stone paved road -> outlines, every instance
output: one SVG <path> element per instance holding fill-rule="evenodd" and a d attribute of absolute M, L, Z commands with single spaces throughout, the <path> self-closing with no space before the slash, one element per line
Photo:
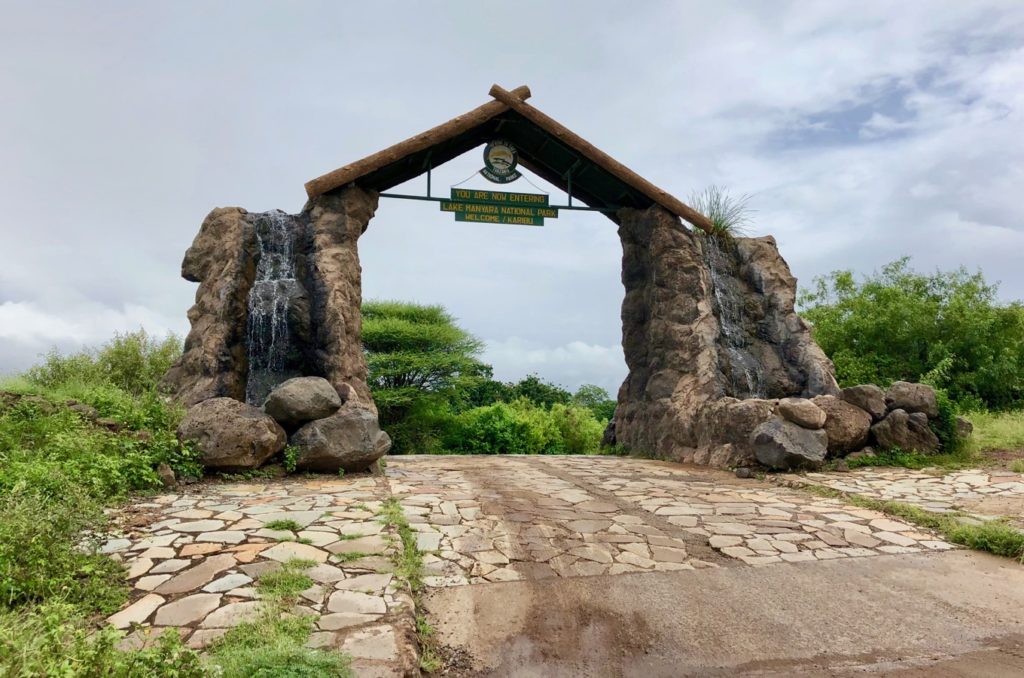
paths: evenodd
<path fill-rule="evenodd" d="M 683 596 L 687 586 L 718 585 L 733 598 L 756 593 L 744 581 L 759 581 L 752 572 L 768 572 L 765 585 L 782 588 L 796 572 L 813 573 L 819 604 L 828 607 L 827 583 L 842 588 L 874 571 L 900 573 L 931 563 L 897 565 L 901 558 L 975 557 L 908 523 L 797 490 L 710 469 L 655 461 L 606 457 L 391 457 L 384 477 L 316 477 L 242 483 L 204 483 L 126 507 L 119 519 L 126 532 L 109 540 L 106 550 L 126 563 L 135 591 L 130 605 L 108 620 L 121 628 L 141 625 L 126 642 L 136 644 L 168 627 L 182 629 L 190 645 L 201 648 L 259 610 L 258 578 L 293 557 L 306 558 L 318 563 L 309 573 L 317 583 L 302 595 L 297 612 L 319 616 L 312 644 L 341 648 L 353 655 L 359 676 L 408 675 L 415 667 L 411 599 L 390 575 L 393 537 L 376 519 L 376 511 L 390 493 L 398 498 L 425 554 L 429 610 L 447 609 L 450 623 L 440 635 L 445 642 L 467 640 L 458 634 L 491 628 L 523 602 L 513 586 L 526 586 L 524 595 L 549 616 L 546 633 L 576 635 L 592 610 L 594 590 L 605 590 L 623 600 L 647 578 L 667 596 Z M 894 487 L 938 503 L 933 477 L 891 478 L 858 472 L 814 479 L 825 484 L 844 483 L 890 494 Z M 623 631 L 606 641 L 626 653 L 643 651 L 645 635 L 624 631 L 641 628 L 663 608 L 650 593 L 641 608 L 612 614 L 602 628 Z M 996 492 L 983 492 L 972 474 L 962 474 L 948 487 L 1017 500 L 1017 482 L 988 476 Z M 273 520 L 293 520 L 302 527 L 296 534 L 265 528 Z M 495 652 L 516 654 L 517 636 L 511 634 Z M 874 586 L 879 597 L 904 585 L 883 581 Z M 568 597 L 552 610 L 543 605 L 563 593 Z M 818 629 L 801 630 L 802 642 L 810 643 Z M 870 602 L 886 610 L 896 599 Z M 894 607 L 889 623 L 900 624 L 899 610 Z M 742 604 L 722 614 L 742 614 Z M 570 644 L 550 652 L 571 652 Z M 479 619 L 496 615 L 490 626 Z"/>
<path fill-rule="evenodd" d="M 847 473 L 809 473 L 804 476 L 787 475 L 782 478 L 797 482 L 804 480 L 849 493 L 885 500 L 894 500 L 919 506 L 929 511 L 941 513 L 959 510 L 981 517 L 1004 517 L 1024 528 L 1024 474 L 1000 470 L 971 469 L 953 471 L 946 474 L 897 468 L 859 468 Z"/>
<path fill-rule="evenodd" d="M 862 557 L 952 549 L 951 545 L 921 528 L 871 511 L 754 480 L 738 480 L 729 473 L 656 461 L 605 457 L 435 457 L 392 458 L 386 475 L 419 537 L 420 549 L 434 553 L 427 557 L 431 586 L 646 571 L 660 571 Z"/>
<path fill-rule="evenodd" d="M 375 514 L 388 494 L 385 481 L 367 477 L 341 478 L 323 476 L 311 479 L 287 479 L 246 483 L 200 483 L 178 494 L 167 494 L 134 504 L 118 516 L 122 524 L 142 525 L 108 541 L 103 549 L 126 564 L 133 589 L 132 604 L 109 618 L 108 622 L 123 630 L 140 624 L 125 642 L 137 646 L 167 628 L 178 628 L 191 647 L 202 648 L 234 626 L 259 614 L 261 603 L 256 584 L 260 577 L 297 558 L 317 563 L 306 572 L 315 584 L 302 593 L 294 612 L 318 616 L 316 631 L 310 639 L 311 646 L 338 647 L 352 655 L 358 674 L 380 676 L 402 675 L 416 663 L 416 651 L 411 639 L 412 601 L 393 578 L 389 552 L 393 542 Z M 267 522 L 293 520 L 301 529 L 297 532 L 265 528 Z M 344 554 L 367 554 L 354 559 Z"/>

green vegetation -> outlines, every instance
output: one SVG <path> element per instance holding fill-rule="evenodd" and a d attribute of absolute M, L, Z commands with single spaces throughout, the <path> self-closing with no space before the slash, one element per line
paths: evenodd
<path fill-rule="evenodd" d="M 148 643 L 144 649 L 127 651 L 116 649 L 123 634 L 109 627 L 98 630 L 81 616 L 81 608 L 77 605 L 52 600 L 33 607 L 23 607 L 0 614 L 0 675 L 12 678 L 33 678 L 47 676 L 74 678 L 108 677 L 113 678 L 202 678 L 210 675 L 198 654 L 184 646 L 177 632 L 166 632 Z"/>
<path fill-rule="evenodd" d="M 382 522 L 396 530 L 400 538 L 401 548 L 393 551 L 393 559 L 396 576 L 407 584 L 418 606 L 420 593 L 423 588 L 423 557 L 417 546 L 416 535 L 409 524 L 398 500 L 392 497 L 383 503 L 379 515 Z M 423 615 L 416 614 L 416 627 L 420 650 L 420 669 L 426 673 L 433 673 L 441 669 L 442 663 L 433 638 L 434 630 Z"/>
<path fill-rule="evenodd" d="M 969 413 L 965 416 L 973 423 L 974 429 L 971 439 L 973 448 L 979 451 L 992 450 L 1024 450 L 1024 410 L 1008 412 L 986 412 L 982 411 Z"/>
<path fill-rule="evenodd" d="M 885 466 L 902 467 L 912 469 L 939 468 L 948 470 L 971 467 L 978 464 L 981 460 L 967 446 L 962 446 L 952 453 L 926 454 L 915 451 L 904 451 L 898 448 L 879 450 L 874 457 L 845 458 L 845 461 L 849 468 L 877 466 Z"/>
<path fill-rule="evenodd" d="M 273 678 L 307 678 L 350 677 L 354 675 L 349 667 L 350 659 L 342 653 L 304 647 L 315 626 L 315 617 L 292 614 L 291 607 L 300 593 L 314 584 L 304 570 L 317 565 L 313 560 L 293 559 L 283 563 L 281 569 L 262 575 L 256 583 L 264 605 L 256 619 L 236 626 L 210 647 L 210 665 L 215 668 L 215 675 L 227 678 L 250 678 L 254 676 Z"/>
<path fill-rule="evenodd" d="M 363 340 L 370 369 L 369 383 L 380 412 L 381 425 L 393 438 L 392 453 L 589 454 L 597 452 L 602 434 L 616 404 L 602 388 L 584 384 L 575 395 L 532 374 L 516 383 L 504 383 L 493 380 L 491 367 L 479 361 L 482 343 L 460 328 L 442 307 L 390 302 L 368 302 L 363 305 Z"/>
<path fill-rule="evenodd" d="M 882 500 L 850 494 L 819 485 L 807 484 L 802 488 L 819 496 L 838 498 L 855 506 L 877 511 L 938 532 L 951 542 L 963 545 L 975 550 L 986 551 L 997 555 L 1016 559 L 1024 562 L 1024 533 L 1001 520 L 980 521 L 961 513 L 932 513 L 911 504 L 888 500 Z"/>
<path fill-rule="evenodd" d="M 350 677 L 355 675 L 349 667 L 350 659 L 342 653 L 304 647 L 315 625 L 315 618 L 304 615 L 284 615 L 282 610 L 271 607 L 255 620 L 243 623 L 231 629 L 210 648 L 210 663 L 218 668 L 214 675 L 226 678 L 307 678 Z"/>
<path fill-rule="evenodd" d="M 142 331 L 118 336 L 100 348 L 64 357 L 53 352 L 21 378 L 0 385 L 0 674 L 14 676 L 192 676 L 204 674 L 196 654 L 183 647 L 175 634 L 166 634 L 144 651 L 120 651 L 116 647 L 120 634 L 108 628 L 97 632 L 93 623 L 116 610 L 127 598 L 123 566 L 98 552 L 98 542 L 83 535 L 99 534 L 104 526 L 103 508 L 133 492 L 161 487 L 155 468 L 165 462 L 179 475 L 199 475 L 196 453 L 178 443 L 174 431 L 182 411 L 165 403 L 157 391 L 157 381 L 181 349 L 176 338 L 156 341 Z"/>
<path fill-rule="evenodd" d="M 312 579 L 302 571 L 309 568 L 309 561 L 294 559 L 284 563 L 280 569 L 267 573 L 260 577 L 257 583 L 257 588 L 265 598 L 274 599 L 292 599 L 313 585 Z"/>
<path fill-rule="evenodd" d="M 300 524 L 293 520 L 289 519 L 279 519 L 265 523 L 263 527 L 272 530 L 287 531 L 298 532 L 303 528 Z"/>
<path fill-rule="evenodd" d="M 746 195 L 736 198 L 730 196 L 727 190 L 722 187 L 713 185 L 700 192 L 695 192 L 690 195 L 689 199 L 691 207 L 708 218 L 712 222 L 713 229 L 710 235 L 717 238 L 727 240 L 744 235 L 749 224 L 751 210 L 748 204 L 750 197 Z"/>
<path fill-rule="evenodd" d="M 839 381 L 845 385 L 873 383 L 885 386 L 896 380 L 923 381 L 944 390 L 960 410 L 1017 408 L 1024 405 L 1024 306 L 1019 302 L 1004 304 L 996 300 L 997 285 L 987 283 L 981 273 L 970 274 L 964 269 L 927 275 L 910 270 L 909 258 L 901 258 L 858 282 L 852 271 L 840 271 L 815 279 L 814 288 L 800 294 L 801 314 L 813 324 L 814 337 L 835 364 Z"/>

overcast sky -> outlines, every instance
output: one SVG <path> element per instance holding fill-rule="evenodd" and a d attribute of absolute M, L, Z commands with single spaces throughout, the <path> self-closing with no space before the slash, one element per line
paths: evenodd
<path fill-rule="evenodd" d="M 1024 298 L 1024 2 L 943 2 L 510 2 L 64 2 L 0 0 L 0 373 L 21 370 L 52 345 L 70 350 L 134 328 L 185 334 L 195 286 L 179 278 L 181 258 L 207 212 L 217 205 L 298 211 L 304 203 L 304 182 L 485 103 L 490 84 L 531 85 L 534 105 L 681 199 L 713 183 L 753 197 L 755 235 L 773 234 L 801 283 L 840 267 L 866 272 L 907 253 L 921 271 L 964 265 L 1000 282 L 1003 299 Z M 541 228 L 457 223 L 428 204 L 384 200 L 361 243 L 365 297 L 444 303 L 486 346 L 499 378 L 516 379 L 530 372 L 570 387 L 592 381 L 614 392 L 625 373 L 620 342 L 620 248 L 613 223 L 595 213 L 565 214 Z M 434 173 L 435 191 L 464 180 L 482 165 L 475 150 Z M 402 188 L 423 193 L 424 180 Z M 479 177 L 463 185 L 487 187 Z"/>

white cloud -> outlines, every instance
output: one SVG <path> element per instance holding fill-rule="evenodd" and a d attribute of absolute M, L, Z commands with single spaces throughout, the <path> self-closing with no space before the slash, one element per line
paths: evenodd
<path fill-rule="evenodd" d="M 603 387 L 614 397 L 626 374 L 621 345 L 591 345 L 583 341 L 572 341 L 562 345 L 546 345 L 516 337 L 501 340 L 487 340 L 483 360 L 495 366 L 495 378 L 504 381 L 517 381 L 533 372 L 547 381 L 559 384 L 574 391 L 583 383 L 593 383 Z"/>

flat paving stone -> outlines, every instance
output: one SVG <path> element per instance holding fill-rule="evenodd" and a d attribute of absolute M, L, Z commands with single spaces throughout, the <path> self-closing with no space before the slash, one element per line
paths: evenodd
<path fill-rule="evenodd" d="M 163 605 L 158 609 L 153 623 L 158 626 L 173 626 L 178 627 L 188 625 L 204 617 L 217 607 L 221 599 L 220 594 L 208 593 L 201 593 L 191 595 Z"/>

